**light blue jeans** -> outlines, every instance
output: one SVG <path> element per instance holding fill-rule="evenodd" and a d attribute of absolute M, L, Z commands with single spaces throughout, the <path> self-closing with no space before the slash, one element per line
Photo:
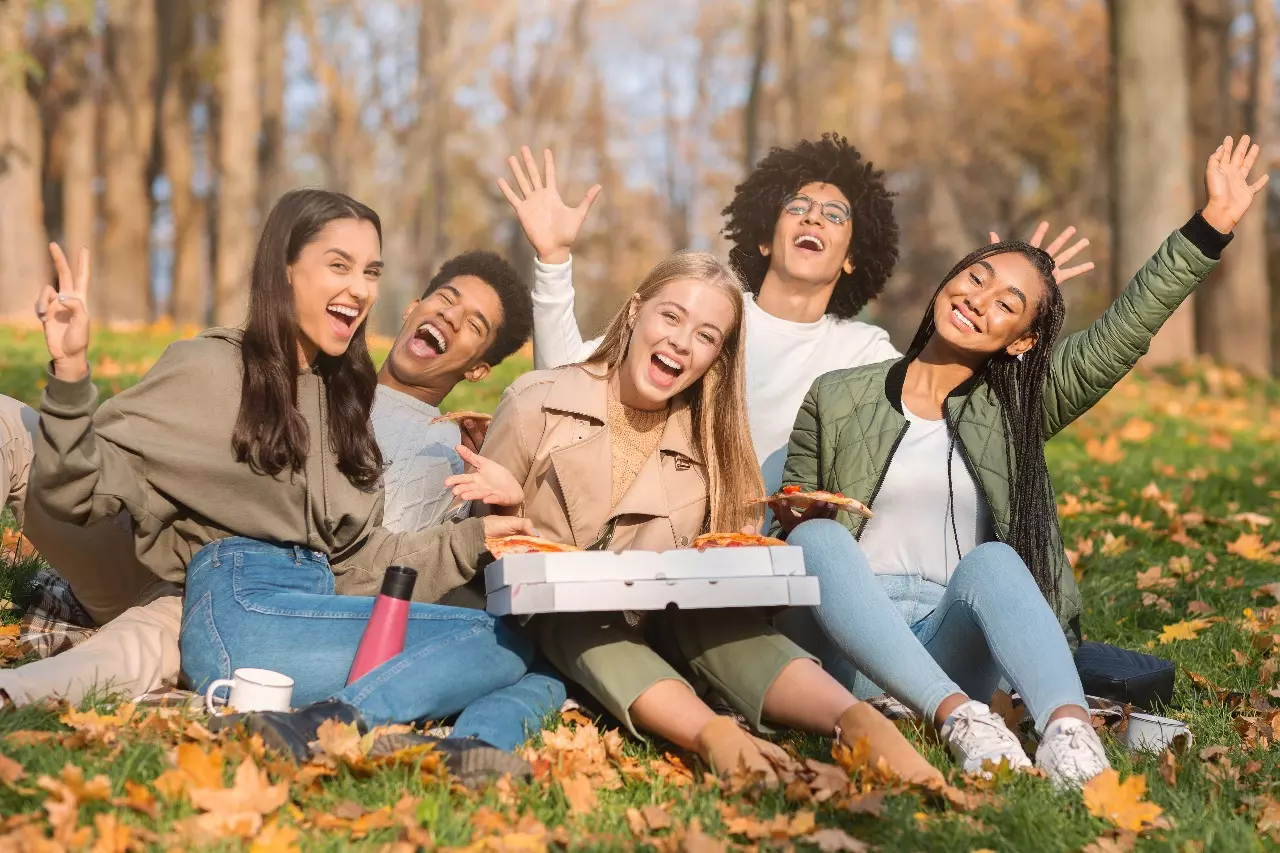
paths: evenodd
<path fill-rule="evenodd" d="M 812 520 L 799 525 L 788 537 L 788 544 L 803 548 L 807 573 L 820 579 L 821 605 L 807 609 L 793 608 L 778 619 L 778 627 L 819 658 L 826 669 L 862 699 L 885 691 L 932 721 L 943 699 L 958 692 L 986 703 L 1003 679 L 1019 693 L 1041 732 L 1053 711 L 1065 706 L 1088 707 L 1064 632 L 1023 561 L 1011 547 L 1001 543 L 984 543 L 963 556 L 946 587 L 915 576 L 875 575 L 858 543 L 844 526 L 831 520 Z"/>
<path fill-rule="evenodd" d="M 293 705 L 297 708 L 333 697 L 357 708 L 368 725 L 445 718 L 462 711 L 454 725 L 455 736 L 473 735 L 508 751 L 540 729 L 541 718 L 564 702 L 564 684 L 547 672 L 526 673 L 534 654 L 530 641 L 484 611 L 430 604 L 412 603 L 404 651 L 348 686 L 344 684 L 372 609 L 373 598 L 335 595 L 332 569 L 323 553 L 242 538 L 228 538 L 201 548 L 188 566 L 180 644 L 183 672 L 196 690 L 242 666 L 280 671 L 294 679 Z"/>

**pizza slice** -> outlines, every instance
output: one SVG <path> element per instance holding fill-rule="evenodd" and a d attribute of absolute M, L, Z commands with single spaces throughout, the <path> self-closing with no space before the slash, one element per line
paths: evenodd
<path fill-rule="evenodd" d="M 471 411 L 454 411 L 434 418 L 430 421 L 433 424 L 446 421 L 451 421 L 457 423 L 468 419 L 486 422 L 493 420 L 491 414 L 482 413 Z"/>
<path fill-rule="evenodd" d="M 775 538 L 765 536 L 739 533 L 709 533 L 698 537 L 691 543 L 691 547 L 701 551 L 711 548 L 752 547 L 762 547 L 785 546 L 785 542 Z"/>
<path fill-rule="evenodd" d="M 815 503 L 826 503 L 853 514 L 868 518 L 874 517 L 873 512 L 865 505 L 856 499 L 848 497 L 838 492 L 831 492 L 819 490 L 805 491 L 795 485 L 784 486 L 778 493 L 764 499 L 757 499 L 752 503 L 762 503 L 781 502 L 801 512 L 806 510 Z"/>
<path fill-rule="evenodd" d="M 486 547 L 495 559 L 500 559 L 506 556 L 518 554 L 575 552 L 582 550 L 575 546 L 558 543 L 539 537 L 523 535 L 510 536 L 486 539 Z"/>

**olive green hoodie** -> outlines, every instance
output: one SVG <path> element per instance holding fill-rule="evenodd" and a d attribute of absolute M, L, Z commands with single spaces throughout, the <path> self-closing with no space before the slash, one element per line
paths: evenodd
<path fill-rule="evenodd" d="M 205 545 L 234 535 L 302 547 L 329 555 L 338 594 L 376 595 L 386 568 L 394 563 L 418 569 L 415 600 L 433 602 L 471 578 L 484 548 L 483 520 L 474 519 L 409 533 L 393 533 L 382 527 L 384 489 L 361 490 L 342 475 L 329 439 L 326 398 L 321 377 L 311 370 L 299 375 L 297 401 L 309 429 L 310 445 L 305 471 L 264 475 L 235 460 L 231 441 L 240 403 L 242 377 L 241 330 L 212 328 L 193 339 L 172 344 L 140 382 L 96 408 L 97 392 L 88 377 L 69 383 L 50 374 L 40 403 L 41 419 L 33 468 L 34 496 L 53 518 L 81 525 L 112 518 L 125 509 L 132 517 L 139 560 L 159 577 L 182 584 L 188 562 Z"/>

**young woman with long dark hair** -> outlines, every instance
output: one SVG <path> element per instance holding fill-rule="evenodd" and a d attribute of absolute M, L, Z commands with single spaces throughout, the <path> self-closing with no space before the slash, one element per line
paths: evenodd
<path fill-rule="evenodd" d="M 609 326 L 598 348 L 585 363 L 527 374 L 510 387 L 496 411 L 474 473 L 451 478 L 459 496 L 521 511 L 549 539 L 582 547 L 662 551 L 687 546 L 705 532 L 733 532 L 760 524 L 760 507 L 747 501 L 764 493 L 745 415 L 743 293 L 736 273 L 709 253 L 679 252 L 654 267 Z M 892 771 L 913 782 L 941 782 L 941 776 L 881 714 L 853 697 L 805 652 L 772 627 L 763 613 L 747 609 L 706 609 L 645 614 L 616 612 L 560 613 L 536 617 L 531 625 L 542 651 L 559 670 L 583 686 L 635 734 L 645 730 L 700 754 L 717 772 L 732 772 L 741 762 L 776 783 L 767 755 L 778 747 L 750 736 L 731 717 L 719 716 L 699 698 L 682 674 L 695 673 L 713 685 L 758 729 L 768 721 L 844 739 L 850 746 L 867 737 L 873 761 L 883 757 Z"/>
<path fill-rule="evenodd" d="M 141 381 L 95 409 L 97 393 L 89 377 L 88 254 L 83 250 L 74 276 L 59 247 L 51 246 L 60 286 L 43 288 L 37 304 L 52 361 L 44 394 L 35 465 L 36 497 L 55 518 L 82 525 L 130 513 L 139 559 L 157 576 L 186 585 L 181 641 L 183 673 L 197 689 L 243 666 L 283 671 L 295 680 L 293 714 L 259 714 L 248 719 L 275 745 L 304 756 L 320 722 L 336 718 L 369 725 L 444 717 L 522 677 L 531 654 L 528 645 L 484 612 L 414 603 L 405 651 L 346 688 L 345 680 L 385 570 L 392 564 L 419 571 L 415 597 L 430 602 L 472 577 L 487 536 L 528 531 L 527 520 L 497 517 L 396 534 L 381 527 L 383 461 L 369 420 L 377 379 L 365 340 L 366 320 L 376 299 L 382 267 L 380 222 L 374 210 L 346 196 L 319 189 L 285 193 L 267 217 L 253 263 L 247 321 L 243 329 L 213 329 L 171 346 Z M 444 743 L 445 751 L 459 758 L 476 744 Z"/>
<path fill-rule="evenodd" d="M 996 243 L 968 255 L 944 278 L 904 359 L 824 375 L 813 384 L 797 417 L 783 483 L 844 493 L 873 507 L 875 518 L 826 520 L 776 507 L 775 527 L 804 549 L 807 569 L 821 579 L 822 604 L 812 610 L 821 632 L 791 631 L 865 697 L 885 690 L 931 720 L 967 771 L 981 771 L 985 761 L 1026 768 L 1031 763 L 1001 718 L 984 704 L 1003 675 L 1024 700 L 1042 736 L 1035 762 L 1060 784 L 1082 784 L 1109 765 L 1092 727 L 1070 647 L 1079 637 L 1080 600 L 1061 540 L 1043 443 L 1099 401 L 1145 353 L 1154 334 L 1212 268 L 1266 177 L 1251 185 L 1246 180 L 1259 152 L 1245 136 L 1234 150 L 1230 137 L 1210 156 L 1206 172 L 1208 205 L 1168 239 L 1098 322 L 1054 348 L 1065 312 L 1049 254 L 1017 241 Z"/>

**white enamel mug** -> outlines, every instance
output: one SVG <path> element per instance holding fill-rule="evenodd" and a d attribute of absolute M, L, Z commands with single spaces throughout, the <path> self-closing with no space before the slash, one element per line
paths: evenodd
<path fill-rule="evenodd" d="M 289 711 L 294 683 L 292 678 L 271 670 L 252 668 L 235 669 L 232 679 L 219 679 L 212 682 L 206 690 L 205 703 L 209 713 L 216 714 L 215 693 L 222 687 L 230 688 L 227 705 L 239 712 L 264 711 Z"/>

